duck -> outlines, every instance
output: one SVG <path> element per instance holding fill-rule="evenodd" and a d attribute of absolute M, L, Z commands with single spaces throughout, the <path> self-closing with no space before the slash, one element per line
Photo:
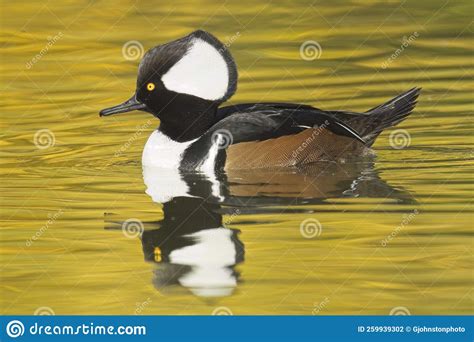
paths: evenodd
<path fill-rule="evenodd" d="M 398 124 L 407 118 L 415 108 L 421 88 L 415 87 L 365 112 L 333 110 L 322 110 L 306 104 L 275 102 L 247 103 L 222 106 L 237 90 L 238 73 L 236 64 L 227 46 L 209 32 L 198 30 L 178 39 L 155 47 L 146 52 L 139 64 L 135 91 L 131 98 L 121 104 L 101 110 L 100 117 L 135 111 L 149 112 L 160 121 L 159 127 L 152 132 L 145 145 L 142 156 L 142 166 L 171 170 L 212 172 L 236 169 L 267 169 L 285 167 L 297 167 L 316 162 L 338 161 L 348 157 L 364 156 L 371 153 L 374 142 L 383 131 Z"/>

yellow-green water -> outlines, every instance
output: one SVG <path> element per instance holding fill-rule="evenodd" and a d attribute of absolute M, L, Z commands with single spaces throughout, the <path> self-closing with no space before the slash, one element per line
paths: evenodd
<path fill-rule="evenodd" d="M 464 314 L 473 312 L 472 206 L 472 4 L 468 1 L 392 1 L 328 2 L 294 1 L 253 2 L 173 1 L 165 2 L 131 1 L 1 2 L 2 167 L 1 313 L 30 314 L 42 306 L 60 314 L 208 314 L 223 306 L 235 314 L 386 314 L 400 306 L 415 314 Z M 153 223 L 163 218 L 163 208 L 145 193 L 140 157 L 146 138 L 159 123 L 143 112 L 100 119 L 97 111 L 126 99 L 133 92 L 138 61 L 125 59 L 121 49 L 126 42 L 137 39 L 146 49 L 186 34 L 200 27 L 229 43 L 240 72 L 238 92 L 231 102 L 276 101 L 300 102 L 326 109 L 366 110 L 413 86 L 424 87 L 415 112 L 400 126 L 412 138 L 409 147 L 392 149 L 387 131 L 375 143 L 376 159 L 328 170 L 322 177 L 317 169 L 301 174 L 234 174 L 234 191 L 246 206 L 224 205 L 220 210 L 228 228 L 239 230 L 238 243 L 245 256 L 234 268 L 240 277 L 228 296 L 201 297 L 179 282 L 155 287 L 154 271 L 166 268 L 162 262 L 145 261 L 140 238 L 128 238 L 113 223 L 135 218 L 143 222 L 146 230 L 162 229 Z M 323 50 L 319 58 L 308 62 L 300 57 L 299 47 L 307 40 L 317 41 Z M 305 239 L 299 228 L 306 219 L 317 219 L 322 227 L 319 235 Z M 36 132 L 46 129 L 54 134 L 55 144 L 43 149 L 33 143 Z M 416 32 L 416 37 L 392 60 L 391 55 Z M 287 199 L 302 191 L 304 199 Z M 392 233 L 394 237 L 384 246 L 381 242 Z"/>

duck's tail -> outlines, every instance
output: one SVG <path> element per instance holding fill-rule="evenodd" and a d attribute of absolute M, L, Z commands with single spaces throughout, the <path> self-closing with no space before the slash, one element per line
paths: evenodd
<path fill-rule="evenodd" d="M 368 146 L 371 146 L 375 141 L 379 134 L 385 129 L 396 125 L 405 119 L 413 110 L 417 102 L 417 99 L 421 91 L 421 88 L 413 88 L 399 95 L 387 102 L 371 109 L 363 114 L 363 122 L 361 122 L 359 134 L 366 142 Z"/>

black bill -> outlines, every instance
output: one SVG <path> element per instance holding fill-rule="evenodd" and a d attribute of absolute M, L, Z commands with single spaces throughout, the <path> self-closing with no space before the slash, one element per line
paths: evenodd
<path fill-rule="evenodd" d="M 121 104 L 108 108 L 104 109 L 100 111 L 100 116 L 107 116 L 115 114 L 129 112 L 135 110 L 144 110 L 146 107 L 146 105 L 140 102 L 136 99 L 136 95 L 133 95 L 130 99 Z"/>

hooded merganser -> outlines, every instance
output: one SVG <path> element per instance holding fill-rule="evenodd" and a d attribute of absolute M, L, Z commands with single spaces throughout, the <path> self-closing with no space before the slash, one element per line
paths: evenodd
<path fill-rule="evenodd" d="M 415 107 L 421 88 L 414 88 L 364 113 L 345 111 L 324 111 L 308 105 L 285 103 L 252 103 L 218 107 L 235 93 L 237 86 L 237 67 L 226 46 L 208 32 L 198 30 L 182 38 L 153 48 L 146 53 L 139 65 L 136 91 L 134 95 L 124 103 L 101 111 L 99 115 L 104 116 L 138 110 L 149 112 L 160 120 L 160 127 L 150 135 L 143 152 L 142 163 L 147 166 L 185 170 L 243 169 L 296 166 L 322 160 L 337 160 L 345 156 L 365 154 L 383 130 L 399 123 L 407 117 Z"/>

